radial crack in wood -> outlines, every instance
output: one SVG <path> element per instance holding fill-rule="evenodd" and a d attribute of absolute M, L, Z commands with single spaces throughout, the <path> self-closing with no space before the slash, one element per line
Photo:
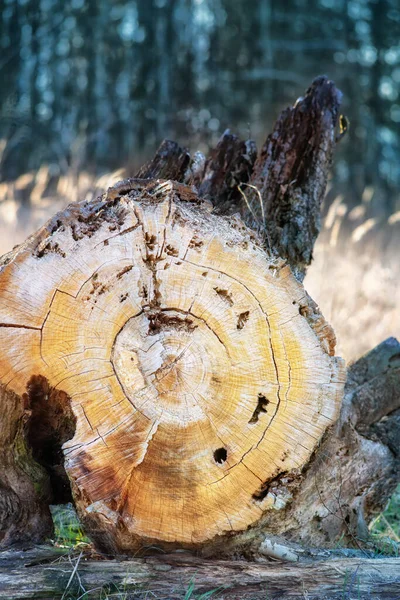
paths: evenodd
<path fill-rule="evenodd" d="M 314 305 L 307 314 L 308 297 L 283 261 L 266 253 L 258 237 L 237 220 L 212 214 L 201 198 L 190 188 L 172 181 L 132 179 L 122 182 L 97 201 L 69 207 L 3 260 L 0 275 L 0 332 L 1 340 L 0 381 L 15 398 L 24 399 L 34 378 L 47 378 L 40 402 L 59 400 L 58 411 L 72 410 L 76 424 L 73 438 L 59 431 L 67 473 L 78 512 L 85 527 L 100 548 L 110 552 L 133 552 L 145 545 L 200 548 L 257 525 L 268 511 L 277 507 L 272 485 L 279 477 L 298 478 L 325 431 L 337 418 L 344 384 L 344 362 L 333 356 L 333 335 Z M 6 493 L 19 493 L 18 482 L 4 471 Z M 6 392 L 1 399 L 6 408 L 11 401 Z"/>

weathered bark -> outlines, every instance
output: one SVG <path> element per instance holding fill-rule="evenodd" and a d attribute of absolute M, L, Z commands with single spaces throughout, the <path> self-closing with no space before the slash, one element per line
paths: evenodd
<path fill-rule="evenodd" d="M 53 527 L 49 506 L 52 496 L 47 473 L 34 459 L 30 448 L 27 442 L 26 427 L 29 415 L 20 396 L 9 390 L 4 385 L 0 385 L 0 402 L 1 408 L 0 433 L 0 547 L 6 547 L 12 543 L 24 542 L 28 539 L 35 543 L 43 540 L 51 534 Z"/>
<path fill-rule="evenodd" d="M 138 172 L 138 177 L 170 178 L 196 186 L 200 196 L 209 199 L 220 214 L 240 213 L 247 224 L 263 236 L 267 248 L 286 260 L 297 278 L 303 279 L 307 266 L 311 263 L 313 247 L 320 230 L 320 208 L 325 192 L 328 174 L 335 146 L 338 139 L 337 128 L 342 94 L 327 77 L 317 77 L 303 97 L 298 99 L 293 107 L 285 109 L 279 117 L 272 132 L 268 137 L 258 156 L 255 143 L 251 140 L 243 141 L 228 131 L 223 134 L 215 149 L 211 150 L 207 160 L 196 155 L 189 166 L 188 153 L 173 142 L 164 141 L 152 161 Z"/>
<path fill-rule="evenodd" d="M 311 263 L 313 246 L 320 230 L 320 207 L 325 193 L 327 178 L 337 137 L 336 133 L 341 97 L 333 82 L 324 77 L 319 77 L 313 83 L 303 98 L 299 98 L 294 106 L 285 110 L 278 119 L 273 132 L 267 139 L 256 162 L 250 182 L 256 188 L 249 188 L 248 201 L 252 211 L 244 210 L 245 221 L 251 226 L 265 231 L 268 245 L 281 257 L 287 260 L 296 276 L 302 281 L 307 267 Z"/>
<path fill-rule="evenodd" d="M 243 198 L 240 190 L 241 186 L 249 181 L 257 156 L 256 144 L 251 140 L 244 142 L 227 130 L 220 139 L 215 149 L 212 150 L 206 162 L 205 167 L 198 185 L 199 195 L 209 199 L 218 210 L 219 214 L 233 214 L 240 204 Z"/>
<path fill-rule="evenodd" d="M 2 260 L 0 269 L 1 400 L 10 419 L 0 422 L 0 455 L 4 455 L 0 501 L 7 507 L 13 494 L 19 498 L 18 509 L 2 523 L 2 545 L 43 537 L 50 529 L 48 502 L 68 499 L 68 480 L 81 520 L 99 548 L 111 553 L 134 552 L 143 546 L 186 547 L 207 555 L 240 553 L 273 555 L 296 561 L 301 550 L 297 544 L 330 545 L 341 537 L 354 546 L 365 542 L 365 522 L 380 508 L 398 477 L 392 430 L 387 423 L 398 423 L 396 352 L 391 355 L 391 366 L 369 382 L 370 364 L 387 351 L 387 344 L 352 369 L 340 421 L 321 440 L 328 427 L 336 421 L 344 383 L 343 363 L 334 357 L 335 336 L 300 283 L 318 231 L 319 208 L 335 138 L 335 126 L 340 95 L 326 78 L 319 78 L 295 107 L 284 112 L 254 166 L 255 146 L 226 133 L 207 160 L 198 154 L 190 161 L 187 152 L 172 142 L 163 142 L 154 159 L 133 178 L 120 182 L 95 202 L 72 205 Z M 239 209 L 244 217 L 258 222 L 254 198 L 261 210 L 265 239 L 247 228 L 237 215 L 225 216 Z M 29 461 L 22 477 L 15 451 L 21 438 Z M 360 416 L 361 397 L 371 404 L 368 419 Z M 45 515 L 41 529 L 24 528 L 28 516 L 33 523 Z M 286 535 L 287 547 L 267 536 Z M 41 485 L 32 473 L 37 466 Z M 333 484 L 340 492 L 339 498 L 332 493 Z M 374 401 L 378 381 L 382 388 Z M 376 492 L 384 480 L 385 492 Z M 287 259 L 297 279 L 281 257 Z"/>
<path fill-rule="evenodd" d="M 188 590 L 192 590 L 192 599 L 217 589 L 215 597 L 221 600 L 287 600 L 291 599 L 326 600 L 340 600 L 353 598 L 363 600 L 393 600 L 400 596 L 400 558 L 371 559 L 358 558 L 338 558 L 334 556 L 330 560 L 312 561 L 286 565 L 281 563 L 234 561 L 209 561 L 185 554 L 175 554 L 119 561 L 86 559 L 85 555 L 59 558 L 61 554 L 44 548 L 28 552 L 3 552 L 0 556 L 0 599 L 9 600 L 58 599 L 68 597 L 98 598 L 120 593 L 126 599 L 144 600 L 151 597 L 160 600 L 182 600 Z"/>
<path fill-rule="evenodd" d="M 168 140 L 164 140 L 161 144 L 152 160 L 148 163 L 139 169 L 136 178 L 152 179 L 153 178 L 168 179 L 180 182 L 183 181 L 190 162 L 190 155 L 187 150 L 182 148 L 175 142 Z"/>
<path fill-rule="evenodd" d="M 307 544 L 328 546 L 334 538 L 354 547 L 362 546 L 369 541 L 368 524 L 375 515 L 382 511 L 400 479 L 400 343 L 391 337 L 350 366 L 340 418 L 321 444 L 314 461 L 305 475 L 305 481 L 296 497 L 291 513 L 292 527 L 290 537 L 302 540 Z M 308 506 L 309 510 L 301 510 L 300 506 Z"/>
<path fill-rule="evenodd" d="M 68 502 L 71 498 L 69 482 L 63 467 L 64 459 L 61 448 L 63 443 L 73 436 L 75 425 L 75 418 L 69 407 L 69 400 L 63 392 L 50 387 L 43 376 L 34 376 L 29 381 L 25 393 L 18 397 L 4 381 L 0 384 L 0 404 L 2 409 L 0 423 L 0 547 L 28 541 L 35 543 L 49 537 L 53 531 L 53 524 L 48 504 Z"/>

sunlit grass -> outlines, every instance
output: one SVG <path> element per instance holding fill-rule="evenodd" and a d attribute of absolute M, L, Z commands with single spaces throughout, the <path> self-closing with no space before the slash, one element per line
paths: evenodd
<path fill-rule="evenodd" d="M 24 174 L 14 181 L 5 181 L 0 183 L 0 256 L 10 250 L 16 245 L 24 241 L 26 237 L 43 225 L 48 218 L 72 202 L 95 199 L 109 187 L 126 176 L 125 169 L 120 169 L 97 178 L 90 173 L 85 171 L 76 173 L 72 170 L 65 174 L 54 177 L 47 166 L 42 166 L 37 172 Z"/>
<path fill-rule="evenodd" d="M 378 550 L 383 554 L 388 555 L 400 556 L 400 484 L 389 501 L 384 511 L 377 516 L 373 520 L 370 524 L 369 528 L 373 542 Z"/>
<path fill-rule="evenodd" d="M 52 506 L 51 508 L 54 525 L 54 538 L 53 542 L 58 546 L 66 548 L 75 548 L 78 546 L 90 544 L 90 540 L 84 534 L 74 508 L 70 505 L 62 505 L 60 506 Z"/>

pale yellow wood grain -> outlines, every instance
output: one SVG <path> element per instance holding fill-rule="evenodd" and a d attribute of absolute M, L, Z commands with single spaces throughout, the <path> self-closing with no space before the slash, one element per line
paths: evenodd
<path fill-rule="evenodd" d="M 307 301 L 303 287 L 280 260 L 270 258 L 246 229 L 239 230 L 235 222 L 180 201 L 172 183 L 161 183 L 154 202 L 136 202 L 126 197 L 119 200 L 126 210 L 123 235 L 111 232 L 107 221 L 92 235 L 75 241 L 67 228 L 52 235 L 64 254 L 48 253 L 38 259 L 32 252 L 33 240 L 21 249 L 16 259 L 0 273 L 0 335 L 1 341 L 0 380 L 22 395 L 31 376 L 40 374 L 69 395 L 77 421 L 75 436 L 64 445 L 65 465 L 82 514 L 112 527 L 119 550 L 133 547 L 137 539 L 188 544 L 200 543 L 227 532 L 244 530 L 274 504 L 271 494 L 261 501 L 253 498 L 271 478 L 305 466 L 326 428 L 336 419 L 342 394 L 344 375 L 343 362 L 326 352 L 332 333 L 320 316 L 316 326 L 299 310 Z M 227 458 L 216 462 L 214 451 L 223 448 Z M 261 396 L 266 401 L 265 410 L 254 416 Z"/>

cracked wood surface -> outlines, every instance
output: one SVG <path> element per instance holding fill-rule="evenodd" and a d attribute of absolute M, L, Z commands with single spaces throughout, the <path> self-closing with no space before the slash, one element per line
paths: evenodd
<path fill-rule="evenodd" d="M 281 509 L 265 513 L 258 535 L 258 542 L 262 544 L 264 534 L 283 536 L 286 544 L 290 540 L 306 547 L 319 547 L 332 548 L 335 542 L 354 548 L 374 548 L 374 542 L 369 533 L 368 526 L 372 519 L 384 510 L 400 479 L 400 342 L 393 338 L 389 338 L 348 367 L 345 393 L 339 419 L 326 433 L 300 478 L 283 478 L 271 484 L 270 488 L 276 497 L 276 506 L 281 505 Z M 229 555 L 229 541 L 220 547 L 219 551 Z M 257 548 L 256 539 L 252 533 L 251 547 Z M 244 533 L 242 542 L 245 546 L 245 537 L 250 534 Z"/>
<path fill-rule="evenodd" d="M 17 421 L 24 420 L 22 440 L 30 439 L 25 458 L 32 469 L 37 462 L 42 470 L 51 470 L 58 489 L 66 484 L 66 471 L 80 518 L 99 547 L 111 552 L 131 552 L 144 545 L 197 547 L 255 526 L 270 509 L 282 508 L 269 484 L 283 478 L 297 478 L 327 428 L 337 418 L 344 382 L 343 362 L 333 356 L 334 334 L 282 260 L 265 253 L 259 239 L 236 218 L 218 217 L 192 189 L 172 181 L 132 179 L 123 181 L 95 202 L 70 206 L 3 260 L 0 275 L 0 334 L 2 349 L 0 372 L 3 405 L 22 398 Z M 54 402 L 63 416 L 48 423 L 50 442 L 31 426 L 35 414 Z M 54 490 L 44 492 L 37 483 L 34 498 L 45 503 Z M 7 522 L 3 526 L 3 546 L 14 539 Z M 6 494 L 17 485 L 2 473 Z M 16 428 L 10 415 L 9 438 Z M 45 443 L 49 453 L 39 451 Z"/>
<path fill-rule="evenodd" d="M 329 600 L 359 599 L 364 600 L 396 600 L 400 595 L 400 558 L 367 559 L 363 558 L 340 558 L 334 557 L 329 560 L 307 561 L 289 565 L 275 562 L 222 561 L 218 560 L 209 561 L 185 554 L 177 554 L 117 561 L 113 560 L 92 560 L 78 554 L 69 558 L 52 549 L 41 548 L 26 552 L 0 552 L 0 599 L 8 600 L 59 599 L 66 596 L 96 598 L 103 595 L 123 593 L 124 598 L 145 599 L 152 596 L 160 600 L 182 600 L 187 590 L 193 585 L 193 598 L 218 589 L 216 597 L 222 600 L 286 600 L 292 599 Z"/>

